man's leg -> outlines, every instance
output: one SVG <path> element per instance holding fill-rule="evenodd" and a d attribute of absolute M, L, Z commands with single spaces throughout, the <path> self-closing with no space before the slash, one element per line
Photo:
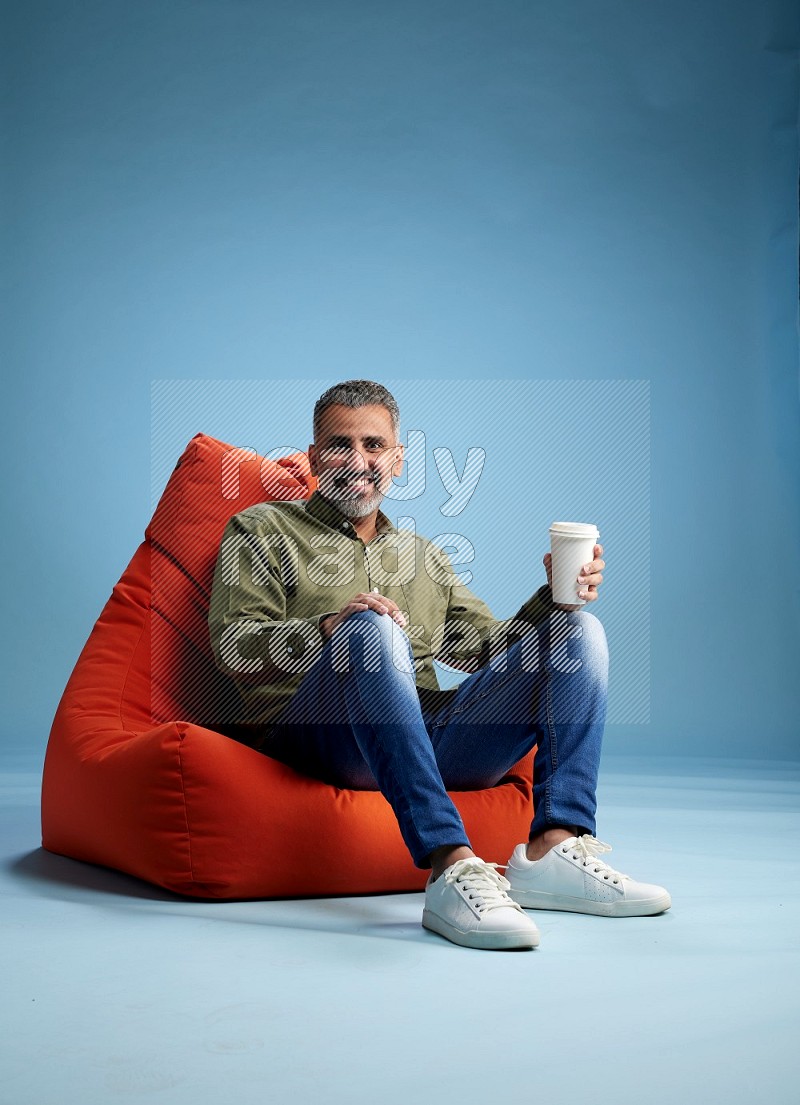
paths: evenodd
<path fill-rule="evenodd" d="M 456 695 L 438 715 L 426 719 L 440 772 L 447 788 L 476 789 L 494 785 L 536 743 L 537 749 L 534 766 L 534 816 L 529 835 L 533 845 L 555 833 L 564 837 L 595 832 L 596 792 L 603 730 L 605 722 L 608 673 L 608 652 L 603 626 L 596 617 L 584 611 L 555 611 L 548 621 L 531 628 L 525 637 L 460 684 Z"/>
<path fill-rule="evenodd" d="M 610 916 L 640 916 L 662 912 L 671 906 L 670 894 L 660 886 L 638 882 L 612 868 L 600 857 L 612 849 L 595 838 L 596 789 L 606 705 L 608 654 L 601 622 L 585 611 L 554 613 L 547 624 L 537 626 L 537 636 L 511 647 L 495 667 L 489 665 L 462 683 L 455 698 L 429 728 L 444 781 L 449 787 L 491 785 L 536 742 L 538 746 L 534 767 L 535 814 L 527 842 L 516 847 L 506 868 L 509 895 L 527 908 L 559 909 Z M 475 772 L 465 779 L 463 765 L 470 764 Z"/>
<path fill-rule="evenodd" d="M 492 865 L 473 855 L 460 816 L 446 791 L 425 725 L 415 682 L 413 659 L 408 639 L 389 618 L 367 610 L 349 617 L 334 633 L 321 656 L 279 718 L 273 735 L 263 745 L 261 750 L 298 768 L 343 786 L 379 788 L 391 804 L 404 839 L 417 867 L 433 867 L 426 889 L 422 925 L 456 943 L 482 949 L 533 948 L 539 944 L 539 930 L 507 893 L 508 883 Z"/>
<path fill-rule="evenodd" d="M 408 639 L 389 617 L 366 611 L 353 615 L 339 627 L 277 721 L 261 750 L 269 755 L 338 786 L 382 791 L 394 810 L 403 838 L 417 867 L 431 866 L 431 855 L 463 846 L 467 855 L 470 845 L 460 815 L 446 792 L 424 723 L 415 684 L 413 660 Z"/>

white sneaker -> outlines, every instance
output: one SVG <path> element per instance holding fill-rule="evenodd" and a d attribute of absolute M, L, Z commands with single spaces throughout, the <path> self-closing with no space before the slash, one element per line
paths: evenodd
<path fill-rule="evenodd" d="M 599 856 L 611 851 L 611 847 L 589 835 L 570 838 L 555 846 L 538 861 L 527 859 L 525 843 L 516 847 L 506 868 L 510 896 L 525 908 L 569 911 L 608 916 L 642 916 L 660 913 L 671 907 L 670 894 L 663 887 L 638 882 L 610 867 Z"/>
<path fill-rule="evenodd" d="M 497 870 L 497 864 L 485 862 L 476 856 L 460 860 L 448 867 L 438 879 L 429 878 L 425 891 L 425 905 L 422 922 L 423 926 L 462 946 L 493 950 L 537 947 L 540 935 L 536 926 L 507 894 L 508 882 Z"/>

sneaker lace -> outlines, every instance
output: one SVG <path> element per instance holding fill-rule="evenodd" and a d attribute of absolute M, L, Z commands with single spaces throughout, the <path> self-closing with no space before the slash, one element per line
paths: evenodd
<path fill-rule="evenodd" d="M 512 908 L 525 912 L 506 892 L 510 887 L 509 881 L 497 872 L 498 864 L 488 862 L 475 858 L 469 858 L 458 861 L 445 871 L 444 876 L 448 884 L 461 883 L 469 898 L 473 900 L 478 913 L 501 907 Z"/>
<path fill-rule="evenodd" d="M 609 844 L 587 834 L 575 839 L 571 843 L 567 841 L 561 846 L 563 850 L 572 852 L 574 858 L 582 858 L 582 866 L 591 868 L 595 873 L 602 873 L 605 879 L 610 879 L 615 883 L 625 879 L 630 879 L 629 875 L 620 873 L 598 857 L 613 850 Z"/>

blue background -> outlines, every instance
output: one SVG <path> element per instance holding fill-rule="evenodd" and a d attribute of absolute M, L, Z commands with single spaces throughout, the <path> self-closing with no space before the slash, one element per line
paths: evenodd
<path fill-rule="evenodd" d="M 546 476 L 530 381 L 604 381 L 648 381 L 650 555 L 638 578 L 619 540 L 598 614 L 618 623 L 633 592 L 649 599 L 650 721 L 608 726 L 609 751 L 797 758 L 800 512 L 798 507 L 797 196 L 798 11 L 785 0 L 493 2 L 145 2 L 37 1 L 7 7 L 5 43 L 3 290 L 5 305 L 4 510 L 11 536 L 5 551 L 4 743 L 43 747 L 58 697 L 95 618 L 139 540 L 151 510 L 151 381 L 275 380 L 275 407 L 264 406 L 259 447 L 282 444 L 295 394 L 310 429 L 309 397 L 337 379 L 365 375 L 399 385 L 407 426 L 425 430 L 432 444 L 448 444 L 455 423 L 420 381 L 449 380 L 448 397 L 474 420 L 470 382 L 501 380 L 517 409 L 487 418 L 477 445 L 507 459 L 540 546 L 532 577 L 512 596 L 486 573 L 479 588 L 501 615 L 539 583 L 550 513 L 529 490 Z M 581 506 L 594 485 L 624 513 L 632 474 L 607 462 L 585 407 L 564 414 L 563 431 L 583 449 Z M 485 559 L 510 518 L 471 507 L 469 535 Z M 218 434 L 221 416 L 174 432 Z"/>

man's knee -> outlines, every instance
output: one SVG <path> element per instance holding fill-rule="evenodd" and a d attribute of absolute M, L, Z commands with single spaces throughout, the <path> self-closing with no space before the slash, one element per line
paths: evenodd
<path fill-rule="evenodd" d="M 596 616 L 585 610 L 569 611 L 557 611 L 551 616 L 550 635 L 550 658 L 554 670 L 569 672 L 580 670 L 586 675 L 591 674 L 600 679 L 607 679 L 609 659 L 607 638 L 602 623 Z"/>
<path fill-rule="evenodd" d="M 608 658 L 608 646 L 604 626 L 597 616 L 585 610 L 580 610 L 572 613 L 571 617 L 575 619 L 581 630 L 581 638 L 590 653 L 597 654 L 598 658 Z"/>
<path fill-rule="evenodd" d="M 414 673 L 413 657 L 408 637 L 388 614 L 382 615 L 371 609 L 353 614 L 338 626 L 331 637 L 332 664 L 334 671 L 343 672 L 351 671 L 356 668 L 369 673 Z"/>

